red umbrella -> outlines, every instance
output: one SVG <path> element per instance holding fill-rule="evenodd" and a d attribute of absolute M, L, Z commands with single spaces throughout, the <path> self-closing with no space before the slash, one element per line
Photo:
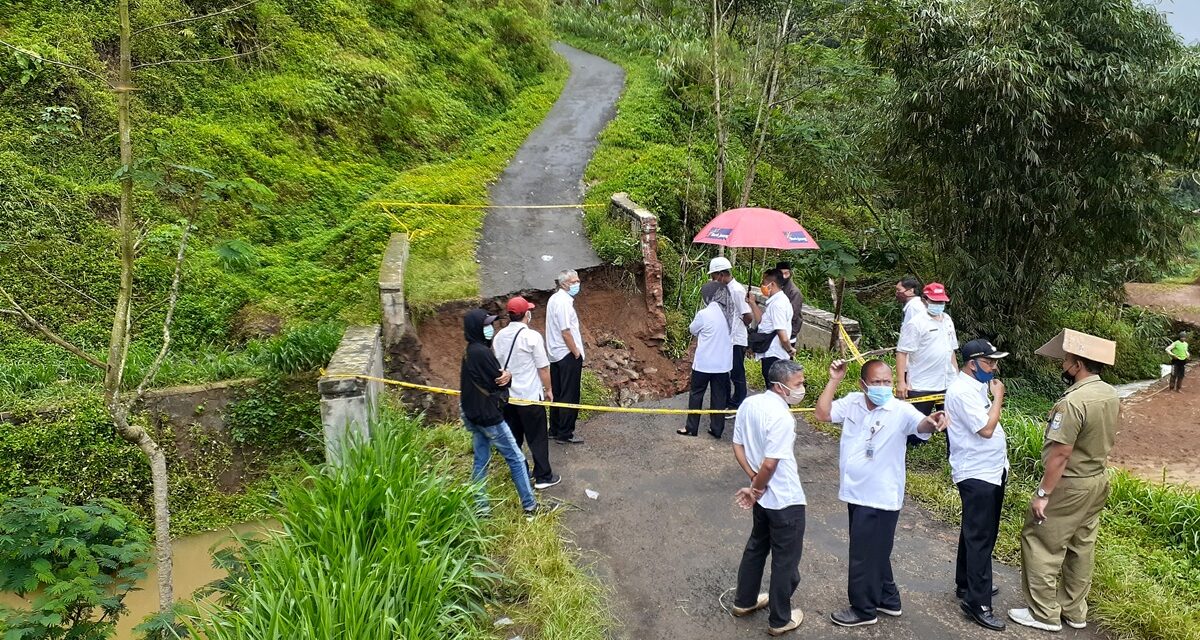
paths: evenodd
<path fill-rule="evenodd" d="M 727 211 L 715 217 L 694 237 L 694 242 L 720 245 L 727 247 L 748 247 L 787 250 L 819 249 L 811 234 L 786 213 L 762 208 L 739 208 Z"/>

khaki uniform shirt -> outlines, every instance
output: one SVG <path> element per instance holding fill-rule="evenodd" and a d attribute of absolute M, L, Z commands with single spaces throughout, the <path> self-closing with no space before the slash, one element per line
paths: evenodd
<path fill-rule="evenodd" d="M 1057 443 L 1072 445 L 1073 449 L 1063 473 L 1064 477 L 1091 477 L 1104 472 L 1109 453 L 1113 445 L 1118 425 L 1120 402 L 1115 389 L 1096 376 L 1072 385 L 1051 411 L 1045 434 L 1043 453 L 1043 464 L 1047 459 L 1051 445 Z"/>

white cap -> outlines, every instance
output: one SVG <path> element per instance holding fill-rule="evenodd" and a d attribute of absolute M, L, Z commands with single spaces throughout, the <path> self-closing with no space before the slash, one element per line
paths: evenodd
<path fill-rule="evenodd" d="M 709 264 L 708 274 L 711 274 L 723 271 L 732 271 L 732 266 L 730 262 L 727 258 L 718 256 L 712 259 Z"/>

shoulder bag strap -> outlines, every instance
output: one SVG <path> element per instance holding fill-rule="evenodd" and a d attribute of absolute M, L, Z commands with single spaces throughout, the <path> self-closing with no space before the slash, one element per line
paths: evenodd
<path fill-rule="evenodd" d="M 504 364 L 502 369 L 506 370 L 511 359 L 513 351 L 517 343 L 517 340 L 522 331 L 523 331 L 528 327 L 522 327 L 514 336 L 513 341 L 511 345 Z"/>

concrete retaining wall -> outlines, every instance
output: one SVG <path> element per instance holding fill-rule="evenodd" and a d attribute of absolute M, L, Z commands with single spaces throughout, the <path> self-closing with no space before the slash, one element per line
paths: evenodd
<path fill-rule="evenodd" d="M 406 331 L 408 320 L 404 292 L 404 276 L 409 253 L 409 239 L 406 233 L 393 233 L 382 259 L 379 275 L 379 288 L 381 301 L 382 317 L 381 323 L 383 346 L 388 349 L 399 344 Z"/>
<path fill-rule="evenodd" d="M 653 323 L 660 329 L 656 334 L 661 333 L 665 339 L 666 321 L 663 300 L 663 268 L 657 256 L 657 218 L 654 214 L 630 200 L 627 193 L 612 194 L 609 211 L 614 217 L 629 219 L 632 233 L 639 238 L 643 267 L 643 286 L 647 311 L 651 316 Z"/>
<path fill-rule="evenodd" d="M 797 345 L 802 348 L 828 350 L 831 343 L 831 336 L 837 332 L 834 313 L 829 312 L 806 304 L 803 308 L 804 322 L 801 329 Z M 861 339 L 861 331 L 858 321 L 843 316 L 840 321 L 852 340 L 857 344 Z"/>
<path fill-rule="evenodd" d="M 369 327 L 353 326 L 347 329 L 325 372 L 318 382 L 327 461 L 336 464 L 341 461 L 344 444 L 355 439 L 367 440 L 370 436 L 370 425 L 378 414 L 378 403 L 383 384 L 367 379 L 363 376 L 383 378 L 383 351 L 380 328 L 376 326 Z"/>

